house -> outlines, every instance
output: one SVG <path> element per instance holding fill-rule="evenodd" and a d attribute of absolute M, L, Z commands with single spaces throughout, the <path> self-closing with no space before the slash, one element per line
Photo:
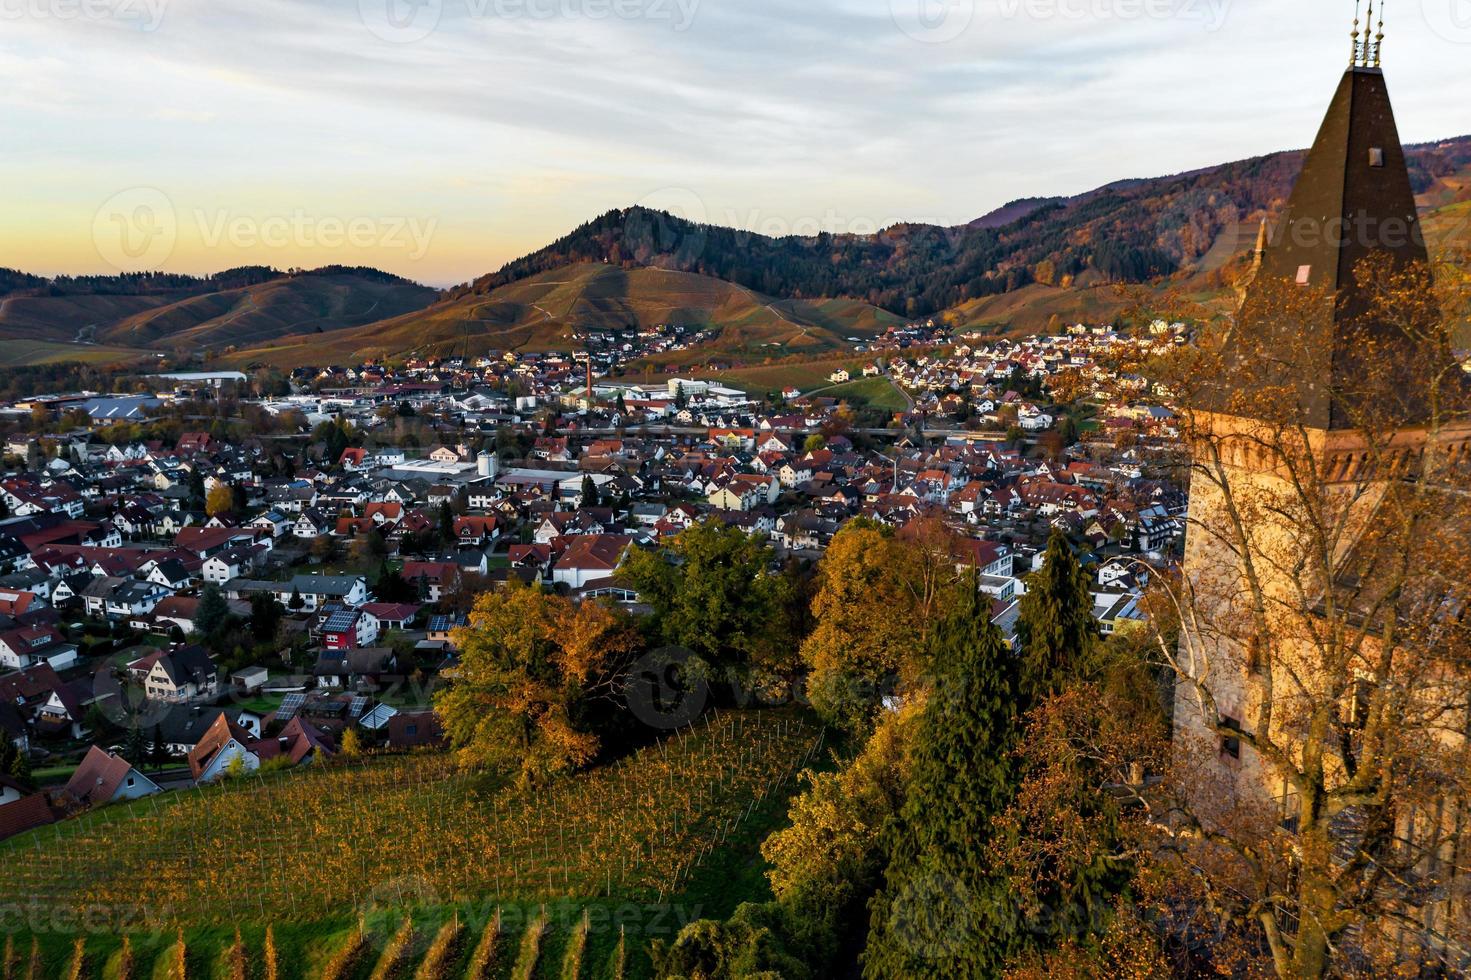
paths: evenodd
<path fill-rule="evenodd" d="M 220 779 L 234 764 L 246 771 L 258 769 L 262 760 L 260 753 L 253 749 L 258 741 L 221 711 L 188 755 L 188 763 L 195 782 L 206 783 Z"/>
<path fill-rule="evenodd" d="M 214 662 L 203 648 L 198 646 L 186 646 L 163 654 L 154 661 L 144 680 L 145 695 L 150 700 L 177 703 L 213 699 L 219 692 L 219 676 Z"/>
<path fill-rule="evenodd" d="M 437 714 L 433 711 L 413 712 L 400 711 L 388 719 L 388 745 L 396 750 L 441 747 L 447 743 L 442 724 Z"/>
<path fill-rule="evenodd" d="M 324 650 L 319 657 L 313 672 L 319 684 L 325 687 L 342 688 L 354 688 L 375 687 L 386 677 L 394 676 L 398 670 L 397 656 L 391 648 L 363 648 L 340 650 Z"/>
<path fill-rule="evenodd" d="M 56 822 L 60 817 L 59 813 L 54 809 L 45 793 L 35 793 L 0 805 L 0 841 L 27 831 Z"/>
<path fill-rule="evenodd" d="M 199 600 L 197 598 L 173 595 L 163 599 L 154 607 L 153 614 L 155 623 L 167 630 L 176 627 L 186 634 L 194 632 Z"/>
<path fill-rule="evenodd" d="M 27 795 L 29 791 L 20 783 L 11 777 L 0 773 L 0 807 L 19 801 Z"/>
<path fill-rule="evenodd" d="M 379 623 L 376 617 L 361 609 L 357 610 L 329 607 L 319 630 L 321 644 L 325 650 L 334 651 L 350 650 L 368 646 L 377 641 L 379 633 Z"/>
<path fill-rule="evenodd" d="M 150 615 L 160 601 L 170 595 L 169 590 L 151 582 L 125 579 L 113 587 L 104 597 L 104 614 L 112 620 L 131 621 Z"/>
<path fill-rule="evenodd" d="M 365 467 L 368 457 L 368 450 L 361 448 L 348 448 L 343 450 L 338 462 L 346 471 L 356 471 Z"/>
<path fill-rule="evenodd" d="M 310 507 L 303 510 L 292 528 L 292 534 L 299 539 L 311 540 L 330 533 L 336 525 L 335 515 L 314 507 Z"/>
<path fill-rule="evenodd" d="M 361 609 L 377 620 L 381 629 L 408 630 L 422 608 L 419 604 L 399 603 L 374 603 L 366 603 Z"/>
<path fill-rule="evenodd" d="M 401 577 L 411 585 L 417 585 L 421 599 L 432 603 L 437 602 L 446 594 L 453 591 L 459 586 L 461 575 L 460 567 L 456 562 L 406 561 L 403 566 Z"/>
<path fill-rule="evenodd" d="M 298 574 L 288 582 L 274 584 L 274 591 L 278 600 L 289 609 L 293 595 L 299 595 L 304 603 L 302 611 L 313 612 L 328 603 L 336 603 L 353 608 L 360 606 L 368 600 L 367 580 L 360 576 L 331 576 Z"/>
<path fill-rule="evenodd" d="M 203 566 L 203 577 L 206 582 L 222 585 L 234 578 L 243 577 L 255 569 L 264 557 L 265 551 L 263 547 L 252 544 L 239 544 L 213 555 L 206 559 Z"/>
<path fill-rule="evenodd" d="M 24 615 L 37 601 L 39 597 L 35 592 L 4 589 L 0 589 L 0 615 L 12 617 L 18 617 Z"/>
<path fill-rule="evenodd" d="M 761 506 L 773 505 L 779 496 L 780 484 L 778 480 L 769 478 L 743 474 L 734 476 L 708 495 L 708 502 L 718 510 L 749 511 Z"/>
<path fill-rule="evenodd" d="M 93 745 L 64 789 L 65 796 L 79 805 L 90 807 L 100 806 L 119 801 L 136 799 L 161 792 L 160 786 L 123 758 Z"/>
<path fill-rule="evenodd" d="M 228 774 L 234 765 L 244 772 L 255 771 L 263 762 L 280 757 L 287 758 L 294 766 L 335 755 L 335 747 L 324 733 L 299 717 L 292 717 L 277 736 L 256 737 L 222 711 L 188 755 L 190 769 L 197 783 L 213 782 Z"/>
<path fill-rule="evenodd" d="M 0 667 L 9 670 L 24 670 L 44 661 L 56 670 L 63 670 L 73 665 L 77 658 L 77 646 L 65 642 L 59 631 L 51 626 L 21 626 L 0 633 Z"/>
<path fill-rule="evenodd" d="M 154 563 L 148 573 L 145 580 L 174 592 L 189 588 L 193 581 L 191 573 L 179 558 L 166 558 Z"/>
<path fill-rule="evenodd" d="M 452 636 L 455 630 L 468 626 L 468 618 L 462 613 L 432 616 L 427 626 L 426 638 L 428 643 L 436 645 L 448 645 L 452 643 Z"/>
<path fill-rule="evenodd" d="M 614 534 L 580 535 L 573 538 L 567 548 L 553 565 L 552 580 L 575 590 L 583 589 L 590 581 L 611 578 L 632 546 L 632 538 L 626 535 Z"/>
<path fill-rule="evenodd" d="M 459 547 L 482 547 L 494 541 L 500 535 L 495 516 L 466 516 L 457 518 L 453 521 L 453 530 Z"/>
<path fill-rule="evenodd" d="M 21 715 L 22 719 L 42 735 L 65 735 L 79 739 L 83 734 L 82 722 L 86 708 L 102 698 L 89 684 L 84 691 L 65 683 L 49 664 L 42 663 L 30 668 L 0 676 L 0 705 L 11 707 Z"/>

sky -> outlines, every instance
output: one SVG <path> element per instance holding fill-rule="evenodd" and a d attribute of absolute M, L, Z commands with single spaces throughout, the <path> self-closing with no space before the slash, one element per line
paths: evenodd
<path fill-rule="evenodd" d="M 0 265 L 46 275 L 161 269 L 201 274 L 246 264 L 311 267 L 334 263 L 373 265 L 437 287 L 467 281 L 547 243 L 606 210 L 642 203 L 701 220 L 768 233 L 868 232 L 903 219 L 958 225 L 1018 197 L 1078 193 L 1120 178 L 1168 174 L 1310 143 L 1348 56 L 1352 0 L 0 0 Z M 1471 0 L 1396 0 L 1389 8 L 1383 56 L 1404 141 L 1416 143 L 1471 133 Z"/>

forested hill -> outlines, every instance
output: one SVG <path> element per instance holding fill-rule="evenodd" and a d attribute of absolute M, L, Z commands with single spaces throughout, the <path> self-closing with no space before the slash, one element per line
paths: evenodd
<path fill-rule="evenodd" d="M 872 236 L 832 235 L 772 238 L 742 230 L 696 223 L 641 207 L 607 212 L 546 247 L 450 293 L 448 298 L 487 294 L 497 287 L 573 263 L 655 266 L 707 274 L 782 298 L 851 297 L 908 317 L 933 314 L 971 299 L 1012 291 L 1034 282 L 1065 286 L 1147 281 L 1200 267 L 1212 249 L 1223 243 L 1229 252 L 1251 244 L 1260 218 L 1281 208 L 1302 162 L 1303 151 L 1291 151 L 1167 177 L 1118 182 L 1075 197 L 1015 202 L 966 226 L 896 225 Z M 1471 197 L 1471 136 L 1409 148 L 1412 177 L 1425 207 L 1439 207 Z"/>
<path fill-rule="evenodd" d="M 201 277 L 177 273 L 151 272 L 123 273 L 112 275 L 61 276 L 49 278 L 0 267 L 0 295 L 49 296 L 147 296 L 202 293 L 244 288 L 287 278 L 306 277 L 325 277 L 349 275 L 383 284 L 413 285 L 409 280 L 374 268 L 333 265 L 310 270 L 294 269 L 286 272 L 267 266 L 244 266 Z"/>

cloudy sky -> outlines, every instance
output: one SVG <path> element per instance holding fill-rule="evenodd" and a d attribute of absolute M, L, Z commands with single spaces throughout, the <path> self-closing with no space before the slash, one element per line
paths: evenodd
<path fill-rule="evenodd" d="M 757 231 L 868 231 L 900 219 L 961 223 L 1019 196 L 1075 193 L 1118 178 L 1164 174 L 1308 143 L 1346 60 L 1353 0 L 390 0 L 0 0 L 0 264 L 45 274 L 159 267 L 198 274 L 238 265 L 372 264 L 437 286 L 467 280 L 545 243 L 604 210 L 639 202 Z M 1405 140 L 1425 141 L 1471 132 L 1471 0 L 1394 0 L 1384 54 Z"/>

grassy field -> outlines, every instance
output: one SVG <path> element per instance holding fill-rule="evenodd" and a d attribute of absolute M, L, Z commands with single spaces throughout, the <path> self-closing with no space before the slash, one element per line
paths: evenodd
<path fill-rule="evenodd" d="M 851 355 L 838 357 L 822 358 L 799 362 L 737 368 L 715 373 L 714 377 L 727 384 L 757 394 L 781 391 L 790 386 L 806 392 L 829 385 L 828 377 L 838 369 L 857 370 L 863 362 Z"/>
<path fill-rule="evenodd" d="M 12 367 L 69 362 L 77 362 L 93 365 L 105 365 L 117 363 L 131 363 L 147 356 L 146 352 L 128 348 L 28 339 L 6 339 L 0 346 L 0 367 Z"/>
<path fill-rule="evenodd" d="M 838 385 L 820 392 L 820 397 L 830 397 L 868 407 L 896 412 L 905 410 L 909 403 L 891 381 L 884 377 L 868 377 Z"/>
<path fill-rule="evenodd" d="M 525 795 L 459 769 L 443 754 L 405 756 L 239 780 L 114 807 L 0 843 L 0 893 L 26 910 L 3 924 L 38 923 L 11 937 L 26 957 L 34 934 L 53 975 L 64 975 L 76 930 L 44 924 L 89 922 L 86 951 L 98 967 L 118 954 L 121 934 L 133 937 L 134 955 L 167 965 L 179 930 L 204 976 L 242 927 L 252 963 L 261 961 L 266 926 L 272 926 L 286 977 L 317 977 L 366 916 L 372 937 L 361 970 L 410 913 L 416 918 L 416 957 L 447 917 L 457 916 L 476 936 L 501 908 L 508 940 L 546 908 L 550 924 L 540 954 L 555 965 L 585 912 L 590 920 L 584 963 L 606 963 L 626 931 L 630 977 L 640 975 L 649 939 L 671 937 L 680 920 L 727 913 L 738 899 L 761 896 L 765 886 L 756 844 L 782 817 L 799 768 L 816 756 L 817 731 L 786 712 L 734 712 L 612 764 Z M 560 975 L 539 966 L 531 976 Z"/>

